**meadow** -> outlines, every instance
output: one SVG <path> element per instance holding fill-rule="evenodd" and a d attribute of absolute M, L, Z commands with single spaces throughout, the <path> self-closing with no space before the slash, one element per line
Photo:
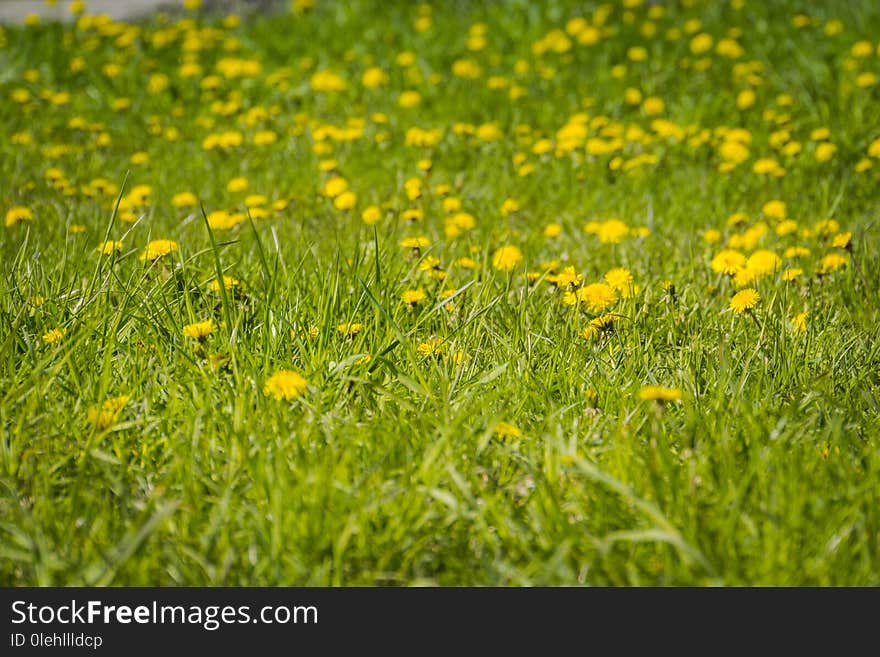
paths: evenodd
<path fill-rule="evenodd" d="M 268 13 L 218 13 L 189 0 L 187 9 L 128 23 L 90 15 L 75 1 L 69 23 L 36 20 L 0 27 L 0 319 L 0 583 L 8 585 L 880 585 L 880 258 L 877 253 L 880 165 L 880 6 L 874 0 L 607 2 L 399 2 L 296 0 Z"/>

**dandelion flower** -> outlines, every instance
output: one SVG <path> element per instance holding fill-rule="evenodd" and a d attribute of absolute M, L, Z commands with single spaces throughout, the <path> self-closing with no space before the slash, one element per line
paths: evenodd
<path fill-rule="evenodd" d="M 173 207 L 177 208 L 194 207 L 198 205 L 198 198 L 191 192 L 182 192 L 173 195 L 171 201 Z"/>
<path fill-rule="evenodd" d="M 300 396 L 306 391 L 308 383 L 306 379 L 296 372 L 291 370 L 281 369 L 267 379 L 264 385 L 263 391 L 265 395 L 270 396 L 279 401 L 282 400 L 290 401 Z"/>
<path fill-rule="evenodd" d="M 189 324 L 183 327 L 182 331 L 183 335 L 196 339 L 201 340 L 213 333 L 215 326 L 213 320 L 208 320 Z"/>
<path fill-rule="evenodd" d="M 167 255 L 178 250 L 178 246 L 174 241 L 163 239 L 159 239 L 150 241 L 140 258 L 141 261 L 147 261 L 152 262 L 159 258 Z"/>
<path fill-rule="evenodd" d="M 727 275 L 734 275 L 739 271 L 745 267 L 747 259 L 743 254 L 738 251 L 731 249 L 724 249 L 717 254 L 711 261 L 711 268 L 717 273 L 721 273 Z"/>
<path fill-rule="evenodd" d="M 335 208 L 339 210 L 347 210 L 351 209 L 356 205 L 357 197 L 355 193 L 349 190 L 336 196 L 333 203 Z"/>
<path fill-rule="evenodd" d="M 108 240 L 100 243 L 97 248 L 97 252 L 103 255 L 110 255 L 117 251 L 121 250 L 123 247 L 123 241 L 118 241 Z"/>
<path fill-rule="evenodd" d="M 808 312 L 801 312 L 793 317 L 791 321 L 793 328 L 796 332 L 801 334 L 805 334 L 807 330 L 807 320 Z"/>
<path fill-rule="evenodd" d="M 361 217 L 362 220 L 365 224 L 370 225 L 377 223 L 381 219 L 382 215 L 381 209 L 377 206 L 373 205 L 368 207 L 362 212 Z"/>
<path fill-rule="evenodd" d="M 130 399 L 128 395 L 124 395 L 108 399 L 101 404 L 89 408 L 87 414 L 88 421 L 100 430 L 106 429 L 116 424 L 123 409 Z"/>
<path fill-rule="evenodd" d="M 417 289 L 415 290 L 408 290 L 404 291 L 401 297 L 404 302 L 405 303 L 413 306 L 425 299 L 426 295 L 423 289 Z"/>
<path fill-rule="evenodd" d="M 849 261 L 845 255 L 838 253 L 829 253 L 821 259 L 818 271 L 819 275 L 825 275 L 836 271 L 847 265 Z"/>
<path fill-rule="evenodd" d="M 682 397 L 682 391 L 678 388 L 672 388 L 656 385 L 648 385 L 642 387 L 639 392 L 639 398 L 643 400 L 647 400 L 663 402 L 681 401 Z"/>
<path fill-rule="evenodd" d="M 224 275 L 223 278 L 223 286 L 228 290 L 240 289 L 242 286 L 241 281 L 233 277 Z M 221 292 L 221 288 L 219 280 L 215 278 L 210 282 L 210 290 L 217 293 Z"/>
<path fill-rule="evenodd" d="M 627 269 L 619 267 L 609 270 L 605 275 L 605 279 L 610 286 L 624 297 L 632 296 L 633 288 L 633 278 L 632 273 Z"/>
<path fill-rule="evenodd" d="M 846 248 L 850 247 L 852 240 L 852 232 L 847 231 L 847 232 L 838 233 L 832 240 L 832 246 L 838 248 L 846 249 Z"/>
<path fill-rule="evenodd" d="M 58 342 L 62 340 L 65 336 L 67 332 L 67 328 L 54 328 L 43 335 L 42 338 L 43 341 L 48 344 L 53 344 Z"/>
<path fill-rule="evenodd" d="M 510 245 L 506 245 L 497 249 L 492 256 L 492 264 L 494 268 L 500 271 L 511 271 L 523 261 L 523 255 L 521 251 L 518 247 Z"/>
<path fill-rule="evenodd" d="M 342 323 L 337 326 L 337 331 L 345 336 L 352 336 L 356 335 L 360 332 L 362 328 L 362 324 L 358 323 L 349 323 L 345 322 L 347 323 Z"/>
<path fill-rule="evenodd" d="M 418 345 L 416 349 L 418 353 L 424 356 L 432 356 L 440 354 L 443 349 L 444 341 L 440 338 L 436 337 L 432 337 Z"/>
<path fill-rule="evenodd" d="M 494 429 L 494 434 L 500 438 L 517 438 L 522 435 L 522 431 L 514 425 L 507 422 L 502 421 L 497 423 Z"/>
<path fill-rule="evenodd" d="M 736 313 L 740 314 L 744 312 L 750 311 L 755 308 L 760 298 L 758 292 L 752 288 L 747 288 L 736 293 L 731 299 L 729 307 Z"/>
<path fill-rule="evenodd" d="M 617 294 L 611 286 L 605 283 L 593 283 L 582 288 L 577 291 L 577 298 L 584 303 L 589 312 L 595 314 L 603 313 L 617 301 Z"/>
<path fill-rule="evenodd" d="M 14 206 L 8 210 L 5 216 L 5 225 L 7 228 L 13 226 L 18 223 L 25 220 L 29 221 L 33 219 L 33 213 L 29 208 L 21 206 Z"/>

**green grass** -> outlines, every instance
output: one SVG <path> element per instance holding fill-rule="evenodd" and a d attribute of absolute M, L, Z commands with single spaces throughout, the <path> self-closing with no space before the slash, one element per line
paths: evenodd
<path fill-rule="evenodd" d="M 852 44 L 880 33 L 880 11 L 873 1 L 808 3 L 815 25 L 792 26 L 802 2 L 667 2 L 653 39 L 640 34 L 648 9 L 611 8 L 600 43 L 534 55 L 533 43 L 580 13 L 594 21 L 594 3 L 435 3 L 428 31 L 415 30 L 416 4 L 320 1 L 311 12 L 244 17 L 239 27 L 223 28 L 217 15 L 198 15 L 192 24 L 158 19 L 129 28 L 47 25 L 4 29 L 0 38 L 1 208 L 28 207 L 34 216 L 0 231 L 0 583 L 10 585 L 880 585 L 880 339 L 878 229 L 880 157 L 868 153 L 880 133 L 880 85 L 856 86 L 858 72 L 880 72 L 880 52 L 854 59 Z M 761 221 L 768 232 L 741 252 L 805 246 L 810 252 L 751 284 L 761 295 L 753 316 L 728 309 L 737 285 L 709 265 L 718 250 Z M 595 313 L 566 303 L 543 263 L 573 266 L 589 285 L 615 266 L 629 269 L 639 290 L 613 305 L 614 329 L 589 340 L 581 335 Z M 604 118 L 624 134 L 615 153 L 532 153 L 578 112 Z M 286 208 L 211 231 L 200 207 L 174 208 L 173 194 L 194 192 L 205 211 L 240 210 L 247 193 L 290 201 Z M 690 53 L 690 33 L 672 41 L 666 32 L 695 17 L 716 43 L 738 27 L 742 57 Z M 665 100 L 663 117 L 687 132 L 680 140 L 660 137 L 644 109 L 624 102 L 628 86 Z M 358 196 L 356 208 L 341 211 L 318 192 L 330 175 L 317 167 L 331 157 Z M 749 158 L 728 173 L 718 171 L 723 127 L 749 130 Z M 257 76 L 221 79 L 217 91 L 199 87 L 222 56 L 260 60 Z M 309 381 L 307 392 L 288 402 L 264 394 L 265 381 L 279 369 L 294 369 Z M 651 232 L 608 245 L 583 229 L 586 222 L 614 217 Z M 474 229 L 447 237 L 439 183 L 477 220 Z M 751 83 L 734 67 L 749 60 L 762 63 L 755 106 L 739 110 L 735 95 Z M 831 246 L 832 236 L 803 234 L 828 216 L 854 235 L 849 251 Z M 182 45 L 206 24 L 196 77 L 181 77 Z M 782 199 L 798 230 L 782 236 L 761 208 Z M 348 82 L 341 93 L 314 93 L 309 78 L 329 68 Z M 503 138 L 489 142 L 453 130 L 455 123 L 497 123 Z M 130 398 L 112 422 L 89 421 L 89 410 L 120 394 Z M 320 140 L 323 125 L 341 126 L 363 119 L 362 135 L 350 141 Z M 241 131 L 245 143 L 227 150 L 204 150 L 205 136 L 226 130 Z M 442 127 L 443 140 L 426 149 L 405 144 L 406 130 Z M 504 244 L 520 248 L 524 259 L 510 272 L 493 268 L 493 253 Z M 176 240 L 178 251 L 149 263 L 138 259 L 150 239 Z M 837 150 L 829 161 L 817 162 L 811 131 L 826 126 Z M 639 399 L 643 385 L 677 388 L 683 399 L 668 403 Z M 784 127 L 803 148 L 796 156 L 774 150 L 770 134 Z M 211 318 L 216 330 L 201 342 L 183 335 L 184 325 Z M 372 64 L 389 73 L 386 87 L 365 89 L 360 76 Z M 454 60 L 478 61 L 484 72 L 474 81 L 452 75 Z M 751 167 L 760 157 L 778 158 L 785 176 L 758 175 Z M 820 276 L 821 258 L 831 252 L 850 258 L 846 267 Z M 657 161 L 626 171 L 611 160 L 653 153 Z M 486 48 L 467 50 L 468 28 L 485 23 Z M 401 108 L 397 96 L 409 88 L 423 95 L 419 108 Z M 220 271 L 241 281 L 243 288 L 210 290 Z M 136 184 L 152 187 L 148 205 L 127 202 Z M 412 308 L 400 299 L 407 289 L 424 289 L 426 299 Z M 430 257 L 438 257 L 445 281 L 418 269 Z M 376 225 L 361 222 L 363 208 L 386 204 Z M 423 197 L 410 201 L 403 182 L 423 178 Z M 398 243 L 416 234 L 432 241 L 418 253 Z M 105 238 L 124 242 L 111 257 L 95 252 Z M 275 131 L 276 144 L 252 145 L 257 130 Z M 227 182 L 241 175 L 249 181 L 247 192 L 227 192 Z M 71 94 L 64 106 L 40 96 L 45 89 Z M 357 335 L 343 336 L 336 328 L 346 321 L 363 324 Z M 644 62 L 627 61 L 628 47 L 646 46 Z M 168 88 L 149 90 L 148 78 L 166 73 Z M 412 68 L 395 63 L 402 50 L 417 53 Z M 105 192 L 85 190 L 98 177 L 115 185 Z M 439 355 L 419 351 L 431 337 L 440 340 Z M 803 268 L 794 282 L 782 281 L 781 268 Z M 521 210 L 505 216 L 499 207 L 512 196 Z M 841 19 L 842 32 L 825 37 L 823 25 Z M 500 421 L 520 429 L 520 436 L 499 435 Z M 42 338 L 55 327 L 67 332 L 56 344 Z M 505 89 L 487 88 L 491 75 L 507 78 Z M 425 212 L 414 224 L 401 215 L 413 207 Z M 808 311 L 805 335 L 790 321 Z M 521 177 L 517 151 L 535 171 Z M 557 238 L 542 232 L 551 221 L 562 226 Z M 596 122 L 587 136 L 613 137 Z M 727 226 L 734 212 L 746 213 L 745 224 Z M 718 244 L 703 239 L 709 228 L 721 231 Z M 423 157 L 433 160 L 428 176 L 416 167 Z M 48 168 L 61 169 L 62 182 L 47 180 Z M 149 153 L 148 163 L 130 164 L 137 151 Z"/>

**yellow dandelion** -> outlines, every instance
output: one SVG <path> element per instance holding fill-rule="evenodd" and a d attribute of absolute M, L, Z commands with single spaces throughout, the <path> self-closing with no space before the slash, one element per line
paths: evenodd
<path fill-rule="evenodd" d="M 646 400 L 664 402 L 669 402 L 680 401 L 682 398 L 682 391 L 678 388 L 673 388 L 656 385 L 648 385 L 642 387 L 639 392 L 639 399 Z"/>
<path fill-rule="evenodd" d="M 204 339 L 214 331 L 215 325 L 213 320 L 208 320 L 189 324 L 183 327 L 182 332 L 184 336 L 200 340 Z"/>
<path fill-rule="evenodd" d="M 360 332 L 362 328 L 362 324 L 358 323 L 342 323 L 337 326 L 337 331 L 341 334 L 345 336 L 355 336 Z"/>
<path fill-rule="evenodd" d="M 821 259 L 818 271 L 819 275 L 825 275 L 837 271 L 848 264 L 849 260 L 845 255 L 838 253 L 829 253 Z"/>
<path fill-rule="evenodd" d="M 14 206 L 8 210 L 5 216 L 5 225 L 7 228 L 13 226 L 18 223 L 25 220 L 29 221 L 33 219 L 33 213 L 29 208 L 22 206 Z"/>
<path fill-rule="evenodd" d="M 130 399 L 128 395 L 124 395 L 108 399 L 101 404 L 93 406 L 87 410 L 87 415 L 88 421 L 100 430 L 106 429 L 117 423 L 123 409 Z"/>
<path fill-rule="evenodd" d="M 234 193 L 240 192 L 245 190 L 248 188 L 249 184 L 248 180 L 243 177 L 237 177 L 230 180 L 227 184 L 227 191 Z"/>
<path fill-rule="evenodd" d="M 731 299 L 729 306 L 735 313 L 739 314 L 750 311 L 755 308 L 760 298 L 758 292 L 752 288 L 747 288 L 736 293 Z"/>
<path fill-rule="evenodd" d="M 151 262 L 157 259 L 176 251 L 178 248 L 177 244 L 173 241 L 165 239 L 158 239 L 149 242 L 145 250 L 139 259 L 142 261 L 147 261 Z"/>
<path fill-rule="evenodd" d="M 602 282 L 588 285 L 578 290 L 576 294 L 578 299 L 583 302 L 590 313 L 596 314 L 603 313 L 617 301 L 617 294 L 611 286 Z"/>
<path fill-rule="evenodd" d="M 382 210 L 377 206 L 373 205 L 368 207 L 361 213 L 361 219 L 365 224 L 370 225 L 377 223 L 382 218 Z"/>
<path fill-rule="evenodd" d="M 123 247 L 123 241 L 118 241 L 108 240 L 100 243 L 96 249 L 98 253 L 105 255 L 110 255 L 117 251 L 121 250 Z"/>
<path fill-rule="evenodd" d="M 339 210 L 350 210 L 356 205 L 357 197 L 355 193 L 349 190 L 348 190 L 335 197 L 333 203 L 335 208 Z"/>
<path fill-rule="evenodd" d="M 280 369 L 265 381 L 263 391 L 265 395 L 270 396 L 279 401 L 282 400 L 290 401 L 300 396 L 307 390 L 308 382 L 303 376 L 293 370 Z"/>
<path fill-rule="evenodd" d="M 52 344 L 57 343 L 63 339 L 67 333 L 67 328 L 54 328 L 49 331 L 42 336 L 43 341 L 48 344 Z"/>
<path fill-rule="evenodd" d="M 430 245 L 430 241 L 427 237 L 421 236 L 416 237 L 403 238 L 399 243 L 402 248 L 419 249 L 424 248 Z"/>
<path fill-rule="evenodd" d="M 427 340 L 419 344 L 416 349 L 418 353 L 424 356 L 432 356 L 440 354 L 443 350 L 444 342 L 441 338 L 436 337 L 432 337 Z"/>
<path fill-rule="evenodd" d="M 852 238 L 852 232 L 847 231 L 847 232 L 838 233 L 832 240 L 832 246 L 838 248 L 846 249 L 851 246 Z"/>
<path fill-rule="evenodd" d="M 793 317 L 791 321 L 792 326 L 795 331 L 800 334 L 805 334 L 807 330 L 807 322 L 808 312 L 801 312 Z"/>
<path fill-rule="evenodd" d="M 494 432 L 495 435 L 500 438 L 517 438 L 522 436 L 522 431 L 514 425 L 504 421 L 500 421 L 495 425 Z"/>
<path fill-rule="evenodd" d="M 624 298 L 631 296 L 634 290 L 633 277 L 629 269 L 618 267 L 610 270 L 605 274 L 605 279 L 610 286 L 617 292 L 621 294 Z"/>
<path fill-rule="evenodd" d="M 523 255 L 521 251 L 518 247 L 511 245 L 505 245 L 497 249 L 492 256 L 492 264 L 494 268 L 500 271 L 511 271 L 523 261 Z"/>
<path fill-rule="evenodd" d="M 734 275 L 739 271 L 745 267 L 747 259 L 743 254 L 738 251 L 731 249 L 724 249 L 717 254 L 711 261 L 711 268 L 717 273 L 721 273 L 727 275 Z"/>
<path fill-rule="evenodd" d="M 401 297 L 404 303 L 414 306 L 426 298 L 426 293 L 421 289 L 416 289 L 414 290 L 408 290 L 404 291 Z"/>

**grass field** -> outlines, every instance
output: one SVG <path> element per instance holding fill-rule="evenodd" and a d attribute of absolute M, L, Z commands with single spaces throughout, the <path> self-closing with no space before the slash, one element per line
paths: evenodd
<path fill-rule="evenodd" d="M 877 252 L 880 205 L 880 7 L 874 0 L 675 2 L 340 2 L 299 0 L 271 15 L 219 15 L 196 9 L 131 25 L 83 15 L 67 25 L 42 21 L 0 31 L 0 203 L 6 226 L 0 230 L 0 584 L 22 585 L 880 585 L 880 257 Z"/>

